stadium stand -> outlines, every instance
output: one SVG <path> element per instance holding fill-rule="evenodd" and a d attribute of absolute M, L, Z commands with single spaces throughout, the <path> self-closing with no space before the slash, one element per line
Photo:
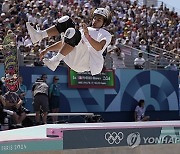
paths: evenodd
<path fill-rule="evenodd" d="M 158 56 L 163 55 L 167 60 L 168 65 L 171 58 L 175 58 L 176 63 L 179 68 L 179 57 L 180 49 L 179 36 L 180 28 L 179 17 L 176 11 L 168 9 L 166 4 L 158 2 L 159 6 L 147 6 L 137 1 L 123 0 L 102 0 L 100 4 L 94 2 L 97 1 L 91 1 L 83 0 L 85 1 L 61 0 L 63 1 L 56 0 L 52 1 L 42 0 L 35 1 L 17 0 L 10 1 L 6 0 L 0 2 L 0 40 L 0 45 L 8 29 L 11 29 L 16 33 L 19 52 L 21 62 L 20 65 L 29 65 L 33 66 L 35 61 L 37 62 L 39 51 L 45 47 L 50 45 L 60 39 L 51 38 L 51 41 L 44 40 L 38 44 L 34 46 L 29 37 L 25 26 L 25 22 L 29 21 L 37 28 L 44 29 L 49 27 L 55 23 L 58 18 L 66 14 L 73 18 L 77 27 L 81 27 L 82 21 L 87 22 L 89 21 L 89 16 L 97 6 L 106 8 L 112 10 L 112 24 L 107 28 L 115 37 L 117 45 L 128 46 L 126 50 L 130 49 L 135 52 L 137 49 L 145 52 L 144 55 L 150 65 L 147 67 L 154 68 L 158 68 L 158 66 L 154 66 Z M 135 58 L 133 54 L 129 55 L 125 53 L 126 57 L 125 58 L 127 68 L 131 68 L 131 64 L 132 60 L 128 61 L 129 58 L 134 59 Z M 45 56 L 50 57 L 55 53 L 51 52 Z M 0 62 L 3 63 L 3 58 L 0 54 Z"/>

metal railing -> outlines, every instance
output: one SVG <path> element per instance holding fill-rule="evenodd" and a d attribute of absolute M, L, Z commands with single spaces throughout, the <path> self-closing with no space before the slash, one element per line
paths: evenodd
<path fill-rule="evenodd" d="M 127 45 L 121 44 L 119 44 L 121 50 L 125 55 L 124 63 L 125 63 L 126 68 L 134 68 L 134 59 L 138 57 L 138 53 L 141 52 L 143 52 L 143 58 L 144 58 L 146 62 L 145 63 L 145 69 L 156 69 L 163 68 L 170 63 L 170 60 L 175 59 L 173 58 L 177 55 L 171 52 L 154 46 L 150 46 L 150 50 L 149 52 L 140 50 Z M 21 59 L 20 57 L 19 60 L 20 66 L 34 66 L 34 62 L 37 61 L 37 57 L 30 55 L 21 55 Z M 164 58 L 166 61 L 167 62 L 163 64 L 163 66 L 158 67 L 159 63 L 156 57 Z M 0 54 L 0 63 L 3 63 L 4 61 L 4 59 L 3 55 Z"/>
<path fill-rule="evenodd" d="M 143 52 L 143 58 L 144 58 L 146 62 L 145 63 L 145 69 L 153 69 L 157 68 L 156 64 L 154 62 L 156 59 L 157 54 L 155 53 L 148 53 L 147 51 L 143 51 L 132 47 L 127 45 L 120 44 L 121 51 L 125 53 L 125 66 L 128 68 L 134 68 L 134 59 L 138 57 L 138 53 L 141 52 Z"/>
<path fill-rule="evenodd" d="M 125 66 L 128 68 L 134 68 L 134 60 L 137 56 L 138 58 L 138 52 L 143 52 L 143 58 L 144 58 L 146 62 L 145 63 L 145 69 L 162 69 L 169 64 L 171 60 L 175 60 L 174 59 L 177 54 L 175 54 L 169 51 L 165 50 L 162 49 L 154 46 L 150 46 L 150 48 L 149 52 L 147 51 L 143 51 L 132 47 L 127 45 L 120 44 L 121 51 L 125 53 Z M 179 65 L 179 61 L 175 62 L 176 65 Z"/>

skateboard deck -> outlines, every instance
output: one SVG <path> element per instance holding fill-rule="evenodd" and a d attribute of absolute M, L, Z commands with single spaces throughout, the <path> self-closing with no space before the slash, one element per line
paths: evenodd
<path fill-rule="evenodd" d="M 5 74 L 3 78 L 2 79 L 5 83 L 5 85 L 8 91 L 13 92 L 15 92 L 19 90 L 19 77 L 18 79 L 19 73 L 18 56 L 16 42 L 16 38 L 14 33 L 10 33 L 6 35 L 3 41 L 3 47 L 2 52 L 4 56 L 4 66 Z"/>

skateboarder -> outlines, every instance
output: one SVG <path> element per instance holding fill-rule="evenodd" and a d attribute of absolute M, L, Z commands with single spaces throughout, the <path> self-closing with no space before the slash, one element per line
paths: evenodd
<path fill-rule="evenodd" d="M 90 71 L 92 75 L 99 74 L 102 70 L 104 62 L 103 55 L 102 55 L 105 50 L 111 41 L 111 35 L 108 31 L 103 28 L 109 25 L 111 21 L 111 17 L 110 13 L 107 9 L 103 8 L 98 8 L 93 12 L 92 26 L 88 27 L 84 22 L 82 25 L 82 29 L 76 29 L 73 20 L 68 16 L 64 16 L 59 19 L 57 24 L 43 31 L 38 31 L 33 28 L 30 23 L 26 23 L 28 31 L 30 35 L 32 42 L 35 43 L 41 40 L 46 37 L 57 36 L 64 33 L 64 37 L 63 41 L 60 41 L 54 44 L 43 50 L 40 54 L 40 58 L 41 60 L 48 51 L 58 51 L 58 54 L 50 59 L 43 59 L 44 64 L 48 66 L 51 70 L 55 71 L 61 60 L 62 60 L 71 68 L 75 71 L 78 72 Z"/>

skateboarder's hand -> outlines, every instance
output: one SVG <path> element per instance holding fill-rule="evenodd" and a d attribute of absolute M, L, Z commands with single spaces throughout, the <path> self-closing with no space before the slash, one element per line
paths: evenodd
<path fill-rule="evenodd" d="M 89 36 L 89 32 L 86 24 L 84 23 L 83 22 L 82 26 L 84 33 L 85 37 L 88 37 Z"/>

